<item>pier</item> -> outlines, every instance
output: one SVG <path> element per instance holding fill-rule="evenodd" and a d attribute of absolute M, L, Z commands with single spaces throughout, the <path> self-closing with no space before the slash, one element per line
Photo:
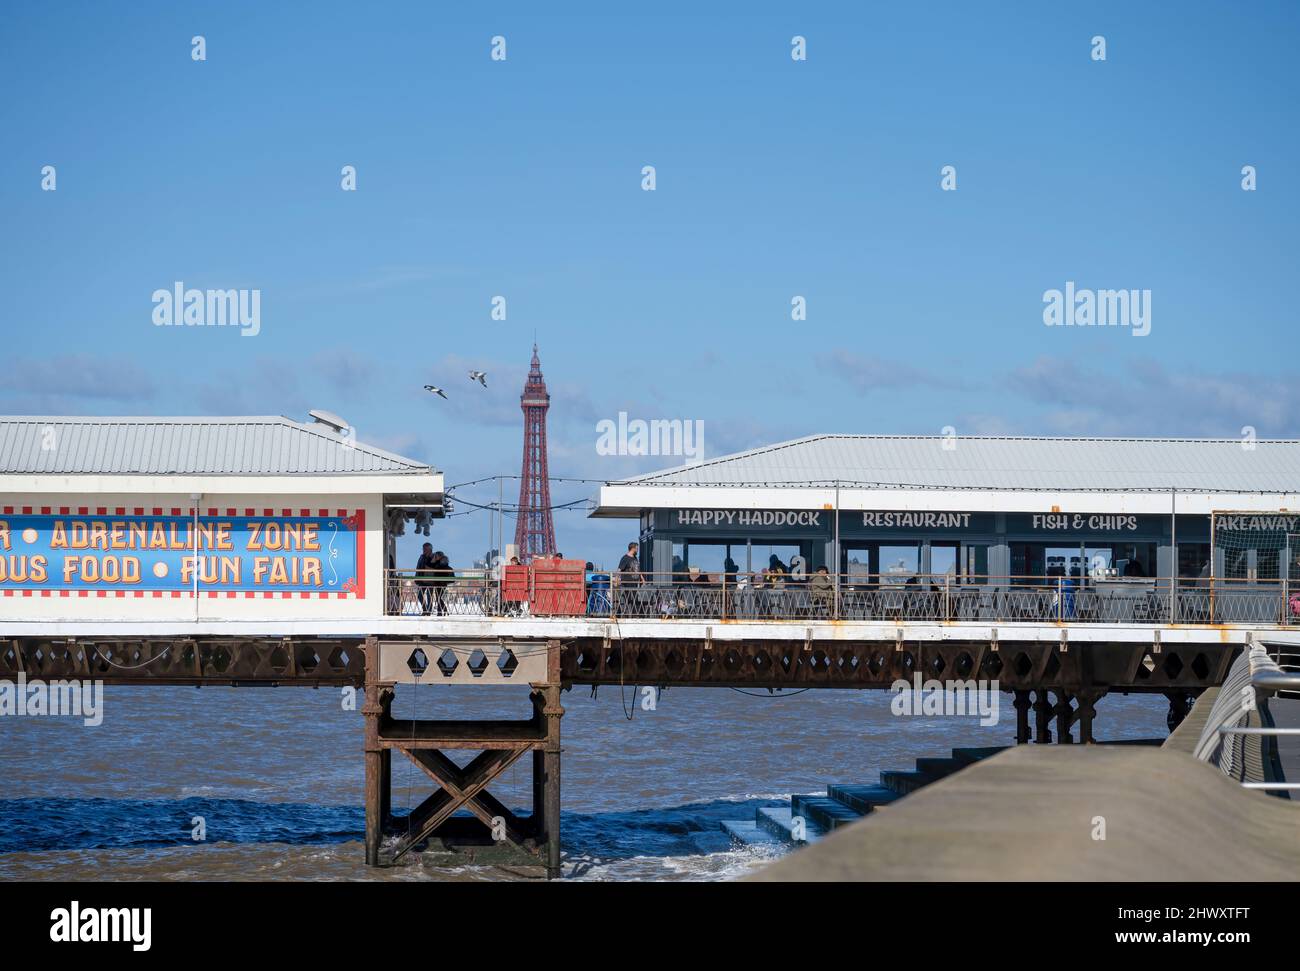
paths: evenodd
<path fill-rule="evenodd" d="M 185 625 L 171 637 L 129 632 L 130 625 L 62 624 L 57 638 L 26 625 L 5 625 L 10 636 L 0 647 L 0 679 L 97 680 L 112 684 L 275 686 L 353 686 L 363 695 L 367 864 L 388 865 L 430 839 L 452 848 L 511 843 L 555 877 L 560 874 L 561 730 L 563 692 L 577 686 L 624 685 L 888 690 L 898 682 L 929 681 L 952 687 L 979 680 L 994 682 L 1015 708 L 1015 743 L 1091 743 L 1100 701 L 1113 691 L 1158 694 L 1168 699 L 1174 726 L 1199 693 L 1222 682 L 1231 662 L 1258 632 L 1224 628 L 1117 628 L 1092 625 L 970 625 L 761 622 L 744 624 L 644 620 L 615 625 L 602 618 L 519 619 L 395 618 L 373 624 L 380 632 L 351 637 L 325 631 L 348 624 L 255 624 L 263 636 L 228 631 L 229 624 Z M 519 720 L 399 720 L 390 711 L 398 685 L 518 685 L 521 699 Z M 430 784 L 430 795 L 414 809 L 396 842 L 385 848 L 385 830 L 392 825 L 392 759 L 395 752 L 417 765 Z M 520 818 L 490 793 L 491 783 L 519 761 L 532 762 L 532 814 Z M 477 752 L 463 769 L 452 758 L 453 753 Z"/>
<path fill-rule="evenodd" d="M 1222 684 L 1242 651 L 1300 637 L 1300 597 L 1296 597 L 1300 498 L 1286 489 L 1300 478 L 1300 443 L 1258 443 L 1270 462 L 1268 476 L 1240 477 L 1241 450 L 1222 442 L 1161 442 L 967 440 L 962 446 L 979 473 L 961 473 L 934 440 L 819 437 L 666 473 L 602 487 L 592 515 L 638 519 L 640 538 L 615 572 L 550 557 L 474 571 L 413 572 L 396 566 L 404 523 L 436 525 L 446 506 L 442 472 L 356 441 L 323 412 L 307 424 L 284 418 L 0 419 L 0 542 L 29 565 L 0 581 L 0 680 L 172 686 L 337 687 L 356 690 L 364 723 L 358 747 L 365 764 L 365 859 L 372 867 L 392 864 L 425 845 L 512 848 L 552 877 L 559 876 L 563 695 L 577 686 L 899 690 L 899 686 L 999 692 L 1016 712 L 1004 743 L 1019 750 L 1091 746 L 1109 693 L 1143 693 L 1165 698 L 1174 730 L 1201 694 Z M 392 714 L 397 690 L 414 685 L 503 686 L 517 689 L 517 718 L 403 721 Z M 881 467 L 905 451 L 910 476 L 948 474 L 954 485 L 897 482 L 790 482 L 792 454 L 823 468 L 847 449 L 866 450 L 851 463 Z M 393 753 L 421 770 L 429 795 L 395 828 L 392 803 Z M 1154 489 L 1154 472 L 1133 472 L 1145 450 L 1202 466 L 1171 493 Z M 532 804 L 527 812 L 507 806 L 491 792 L 493 783 L 518 764 L 532 765 Z M 1049 453 L 1079 489 L 1026 488 L 1017 469 Z M 1078 766 L 1110 755 L 1081 755 L 1053 765 Z M 1047 755 L 1016 754 L 1013 764 L 1035 765 Z"/>

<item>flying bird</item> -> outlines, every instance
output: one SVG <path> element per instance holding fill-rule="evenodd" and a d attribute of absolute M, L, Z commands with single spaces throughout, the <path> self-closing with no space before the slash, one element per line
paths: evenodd
<path fill-rule="evenodd" d="M 426 384 L 423 389 L 436 394 L 446 399 L 447 395 L 442 389 L 435 386 Z"/>
<path fill-rule="evenodd" d="M 468 373 L 470 379 L 478 381 L 485 389 L 487 387 L 485 379 L 486 377 L 486 372 L 474 370 L 470 370 Z"/>

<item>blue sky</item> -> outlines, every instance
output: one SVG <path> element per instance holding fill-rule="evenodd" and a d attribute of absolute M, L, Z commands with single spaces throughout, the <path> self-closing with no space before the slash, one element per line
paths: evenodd
<path fill-rule="evenodd" d="M 8 5 L 0 14 L 0 239 L 7 374 L 0 411 L 28 414 L 304 414 L 325 407 L 353 421 L 361 438 L 436 464 L 452 483 L 518 470 L 522 442 L 518 398 L 535 334 L 551 393 L 552 473 L 605 479 L 676 462 L 598 456 L 596 423 L 626 410 L 632 417 L 703 420 L 706 456 L 817 432 L 1202 435 L 1300 436 L 1300 398 L 1288 349 L 1294 333 L 1299 5 L 1292 3 L 1013 3 L 632 5 L 584 4 L 268 4 L 223 2 Z M 152 326 L 151 294 L 180 280 L 190 287 L 261 289 L 262 333 Z M 1044 327 L 1042 293 L 1072 280 L 1080 287 L 1151 290 L 1152 330 Z M 557 534 L 565 554 L 610 561 L 634 529 L 558 512 Z M 462 566 L 487 546 L 485 516 L 469 513 L 442 523 L 440 542 Z M 556 484 L 556 502 L 592 493 L 592 487 Z M 340 190 L 341 167 L 357 166 L 358 191 Z M 1257 167 L 1258 191 L 1241 191 L 1241 166 Z M 956 166 L 958 190 L 940 191 L 943 165 Z M 57 191 L 40 190 L 43 165 L 57 167 Z M 792 36 L 807 37 L 807 61 L 791 61 Z M 656 166 L 657 190 L 641 191 L 641 166 Z M 792 296 L 807 298 L 808 320 L 790 320 Z M 205 36 L 207 61 L 191 60 L 191 36 Z M 489 58 L 492 36 L 506 37 L 507 60 Z M 507 297 L 507 320 L 489 318 L 494 295 Z M 469 367 L 488 371 L 488 391 L 469 385 Z M 1106 37 L 1106 61 L 1090 59 L 1092 36 Z M 444 385 L 452 400 L 432 400 L 421 387 Z M 491 486 L 462 494 L 475 502 L 496 497 Z"/>

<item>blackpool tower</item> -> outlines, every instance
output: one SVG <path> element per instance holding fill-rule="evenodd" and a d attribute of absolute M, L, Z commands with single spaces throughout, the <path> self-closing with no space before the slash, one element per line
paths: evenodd
<path fill-rule="evenodd" d="M 541 372 L 537 348 L 534 343 L 530 369 L 521 397 L 521 407 L 524 417 L 524 434 L 521 482 L 515 542 L 521 562 L 553 553 L 556 547 L 550 498 L 547 457 L 546 418 L 549 407 L 549 395 Z"/>

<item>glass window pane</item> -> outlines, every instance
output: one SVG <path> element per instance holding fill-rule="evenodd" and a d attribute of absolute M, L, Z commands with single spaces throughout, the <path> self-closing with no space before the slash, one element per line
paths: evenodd
<path fill-rule="evenodd" d="M 949 575 L 955 576 L 958 571 L 958 549 L 956 544 L 948 545 L 931 544 L 930 573 L 940 583 L 942 578 Z"/>
<path fill-rule="evenodd" d="M 879 551 L 881 582 L 904 582 L 909 578 L 915 576 L 919 570 L 920 558 L 920 544 L 903 546 L 881 545 Z"/>

